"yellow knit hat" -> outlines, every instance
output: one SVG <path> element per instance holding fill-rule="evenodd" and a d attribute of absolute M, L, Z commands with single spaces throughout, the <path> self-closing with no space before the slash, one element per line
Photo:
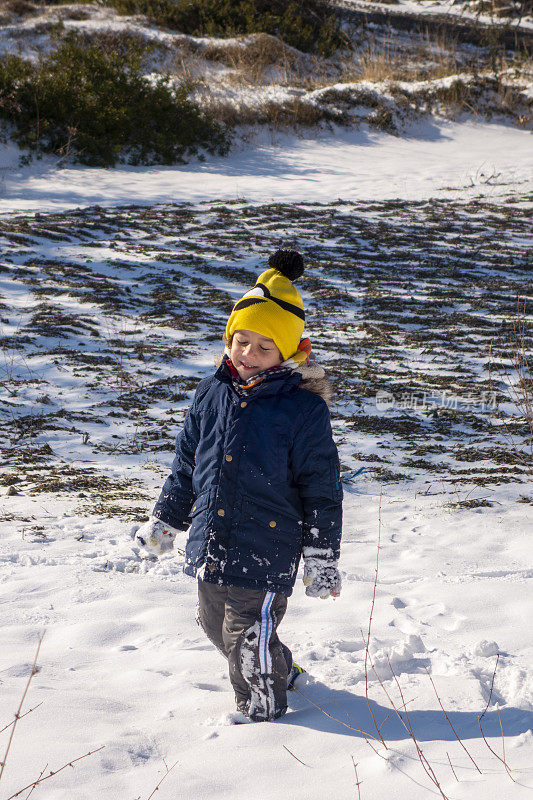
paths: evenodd
<path fill-rule="evenodd" d="M 249 330 L 272 339 L 280 351 L 284 361 L 297 351 L 304 328 L 305 315 L 301 295 L 291 282 L 303 274 L 304 266 L 302 257 L 298 252 L 289 250 L 279 250 L 269 258 L 269 268 L 260 275 L 254 287 L 246 293 L 234 306 L 226 326 L 226 336 L 229 341 L 236 330 Z"/>

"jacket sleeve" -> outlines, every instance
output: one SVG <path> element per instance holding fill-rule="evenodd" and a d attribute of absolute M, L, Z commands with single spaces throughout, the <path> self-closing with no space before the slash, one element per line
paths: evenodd
<path fill-rule="evenodd" d="M 199 428 L 196 415 L 196 410 L 197 394 L 186 415 L 183 427 L 176 439 L 175 455 L 170 473 L 165 482 L 153 511 L 153 515 L 169 525 L 180 530 L 186 530 L 189 526 L 188 515 L 195 498 L 192 489 L 192 477 L 195 466 L 195 456 L 199 441 Z"/>
<path fill-rule="evenodd" d="M 320 558 L 335 559 L 339 558 L 342 527 L 342 502 L 343 494 L 340 476 L 340 467 L 337 449 L 333 439 L 328 406 L 323 400 L 314 403 L 311 408 L 304 412 L 304 421 L 296 433 L 291 453 L 291 467 L 304 509 L 303 532 L 303 554 Z"/>

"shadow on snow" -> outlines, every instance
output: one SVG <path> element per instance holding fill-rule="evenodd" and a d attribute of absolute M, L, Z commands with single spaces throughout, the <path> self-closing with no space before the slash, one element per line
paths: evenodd
<path fill-rule="evenodd" d="M 315 730 L 363 738 L 377 738 L 376 730 L 365 697 L 345 690 L 330 689 L 319 681 L 289 695 L 289 713 L 276 723 L 304 727 Z M 409 709 L 407 715 L 401 711 L 402 718 L 412 729 L 418 741 L 457 740 L 453 731 L 440 708 L 429 710 Z M 501 738 L 500 719 L 505 736 L 515 736 L 533 729 L 533 712 L 514 708 L 500 709 L 499 717 L 496 710 L 486 711 L 481 722 L 485 738 Z M 370 705 L 377 725 L 386 741 L 398 741 L 410 738 L 406 729 L 394 711 L 371 700 Z M 483 710 L 466 712 L 450 711 L 446 709 L 447 716 L 461 740 L 482 739 L 478 720 Z"/>

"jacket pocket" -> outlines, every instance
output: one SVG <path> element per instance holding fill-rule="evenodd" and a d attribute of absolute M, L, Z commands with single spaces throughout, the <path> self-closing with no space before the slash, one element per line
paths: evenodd
<path fill-rule="evenodd" d="M 206 540 L 206 531 L 208 528 L 208 518 L 210 511 L 210 505 L 211 491 L 207 491 L 198 496 L 192 506 L 189 512 L 189 516 L 191 520 L 186 547 L 186 560 L 188 565 L 195 565 L 202 562 L 205 554 Z"/>
<path fill-rule="evenodd" d="M 342 490 L 341 473 L 340 462 L 338 456 L 330 458 L 330 469 L 331 483 L 334 488 L 334 494 L 337 498 L 339 495 L 342 499 Z"/>
<path fill-rule="evenodd" d="M 295 526 L 300 527 L 299 522 L 299 518 L 296 514 L 292 515 L 284 511 L 280 512 L 279 506 L 264 501 L 258 502 L 251 498 L 245 495 L 242 501 L 242 517 L 253 519 L 257 524 L 266 526 L 272 529 L 288 530 L 286 529 L 294 530 Z"/>
<path fill-rule="evenodd" d="M 288 584 L 292 584 L 300 558 L 303 523 L 298 517 L 281 512 L 276 505 L 256 501 L 245 495 L 242 500 L 240 519 L 234 535 L 235 545 L 232 549 L 233 569 L 247 577 L 261 578 Z"/>
<path fill-rule="evenodd" d="M 211 493 L 210 491 L 207 491 L 198 496 L 192 506 L 189 512 L 189 517 L 194 518 L 208 507 Z"/>

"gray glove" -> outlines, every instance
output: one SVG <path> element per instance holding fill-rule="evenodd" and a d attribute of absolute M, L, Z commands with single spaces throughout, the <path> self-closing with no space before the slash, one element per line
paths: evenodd
<path fill-rule="evenodd" d="M 312 597 L 318 597 L 322 599 L 326 599 L 331 596 L 336 597 L 340 596 L 341 586 L 341 577 L 337 568 L 338 560 L 330 559 L 325 559 L 307 556 L 309 557 L 304 557 L 304 569 L 303 582 L 306 587 L 306 595 Z"/>
<path fill-rule="evenodd" d="M 152 516 L 149 520 L 141 525 L 137 530 L 135 534 L 135 542 L 152 554 L 158 556 L 169 552 L 173 549 L 175 537 L 180 531 Z"/>

